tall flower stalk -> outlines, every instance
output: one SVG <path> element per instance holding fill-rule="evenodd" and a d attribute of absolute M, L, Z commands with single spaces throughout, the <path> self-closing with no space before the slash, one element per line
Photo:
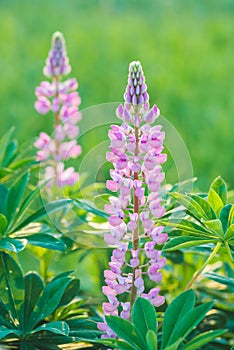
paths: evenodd
<path fill-rule="evenodd" d="M 81 114 L 78 110 L 81 101 L 77 91 L 78 84 L 75 78 L 64 80 L 62 79 L 71 72 L 71 68 L 67 54 L 63 34 L 59 32 L 55 32 L 52 37 L 52 44 L 43 72 L 51 81 L 44 81 L 37 87 L 35 92 L 37 97 L 35 104 L 35 109 L 41 114 L 46 114 L 51 110 L 54 116 L 53 134 L 51 138 L 46 132 L 41 132 L 39 138 L 35 141 L 34 146 L 38 149 L 37 156 L 37 160 L 45 163 L 45 180 L 49 180 L 48 187 L 54 183 L 57 187 L 62 187 L 75 184 L 79 180 L 79 175 L 72 166 L 65 170 L 64 160 L 78 157 L 81 152 L 81 147 L 77 143 L 76 138 L 79 133 L 79 128 L 77 125 L 81 118 Z"/>
<path fill-rule="evenodd" d="M 165 214 L 165 209 L 162 205 L 162 201 L 159 195 L 160 185 L 164 180 L 165 176 L 161 166 L 167 159 L 166 154 L 162 153 L 165 134 L 160 125 L 152 125 L 161 112 L 155 104 L 150 110 L 148 94 L 142 67 L 139 61 L 130 62 L 128 82 L 124 96 L 125 103 L 117 108 L 116 115 L 123 121 L 122 126 L 112 125 L 109 131 L 110 145 L 110 152 L 107 152 L 107 160 L 113 164 L 114 169 L 110 169 L 111 180 L 107 180 L 106 188 L 118 195 L 109 197 L 110 203 L 105 206 L 105 210 L 109 215 L 110 233 L 106 234 L 104 238 L 107 244 L 117 246 L 113 250 L 111 260 L 109 264 L 110 269 L 104 271 L 106 286 L 103 286 L 103 292 L 109 300 L 103 303 L 103 309 L 104 315 L 118 315 L 129 320 L 131 316 L 131 310 L 137 296 L 141 296 L 151 301 L 154 306 L 158 306 L 164 303 L 164 297 L 159 295 L 160 288 L 156 286 L 145 294 L 145 285 L 144 276 L 157 283 L 161 281 L 162 277 L 161 271 L 167 260 L 161 256 L 161 251 L 157 249 L 157 245 L 165 243 L 168 237 L 163 231 L 164 226 L 156 226 L 155 221 Z M 104 337 L 115 337 L 115 333 L 106 325 L 105 320 L 98 325 L 99 329 L 105 332 Z"/>

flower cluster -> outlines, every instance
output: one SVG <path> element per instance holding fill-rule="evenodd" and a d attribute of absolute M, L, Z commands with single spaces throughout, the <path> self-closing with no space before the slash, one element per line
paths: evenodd
<path fill-rule="evenodd" d="M 35 141 L 34 146 L 38 149 L 37 156 L 37 160 L 46 162 L 50 164 L 45 169 L 45 180 L 51 179 L 49 185 L 51 187 L 53 180 L 58 187 L 62 187 L 66 185 L 72 185 L 78 181 L 79 176 L 73 167 L 65 169 L 63 161 L 71 158 L 75 158 L 79 156 L 81 152 L 81 147 L 77 143 L 76 138 L 79 133 L 79 128 L 77 125 L 81 118 L 81 114 L 78 110 L 81 101 L 77 91 L 78 84 L 76 79 L 69 79 L 62 81 L 63 77 L 70 73 L 71 69 L 67 55 L 64 38 L 61 32 L 55 32 L 52 38 L 52 46 L 47 59 L 43 72 L 47 77 L 52 79 L 52 82 L 44 81 L 37 87 L 35 92 L 37 97 L 35 104 L 35 109 L 41 114 L 46 114 L 51 110 L 54 114 L 55 119 L 54 126 L 54 133 L 53 138 L 44 132 L 40 133 L 39 138 Z"/>
<path fill-rule="evenodd" d="M 165 243 L 168 237 L 161 226 L 155 226 L 155 220 L 166 213 L 159 195 L 160 185 L 164 180 L 165 176 L 162 170 L 162 165 L 168 157 L 162 152 L 165 135 L 160 125 L 151 126 L 160 113 L 158 108 L 155 104 L 150 110 L 147 88 L 144 76 L 140 62 L 135 61 L 130 64 L 128 82 L 124 97 L 125 103 L 117 108 L 116 114 L 123 122 L 121 126 L 112 125 L 109 131 L 110 145 L 110 152 L 107 152 L 107 160 L 113 163 L 114 169 L 110 170 L 111 180 L 107 180 L 106 186 L 109 191 L 116 192 L 117 196 L 110 196 L 110 204 L 105 205 L 105 210 L 109 215 L 110 233 L 106 234 L 104 238 L 107 243 L 116 247 L 113 251 L 109 265 L 110 269 L 104 272 L 106 285 L 102 289 L 109 302 L 103 302 L 103 309 L 104 315 L 119 315 L 126 319 L 130 317 L 131 309 L 136 297 L 140 295 L 149 300 L 155 307 L 164 303 L 164 297 L 159 295 L 159 288 L 153 288 L 145 294 L 144 275 L 148 275 L 150 280 L 157 283 L 161 281 L 162 275 L 161 271 L 167 260 L 161 256 L 161 251 L 157 249 L 157 245 Z M 115 333 L 106 325 L 105 320 L 98 325 L 99 329 L 105 332 L 104 337 L 115 337 Z M 119 302 L 118 296 L 124 293 L 130 294 L 128 302 Z"/>

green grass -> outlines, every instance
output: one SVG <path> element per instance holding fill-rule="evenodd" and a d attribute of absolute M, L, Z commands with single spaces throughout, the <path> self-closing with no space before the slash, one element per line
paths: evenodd
<path fill-rule="evenodd" d="M 234 158 L 233 145 L 233 126 L 234 94 L 233 73 L 234 69 L 233 48 L 234 26 L 233 27 L 234 5 L 233 0 L 196 0 L 148 0 L 144 1 L 108 0 L 32 0 L 0 0 L 0 94 L 1 98 L 0 109 L 1 134 L 12 125 L 16 125 L 16 136 L 22 141 L 34 139 L 40 130 L 51 131 L 52 116 L 39 116 L 34 109 L 34 90 L 43 78 L 42 69 L 49 49 L 51 34 L 58 29 L 64 33 L 73 70 L 71 74 L 79 79 L 83 108 L 103 103 L 121 101 L 127 78 L 128 62 L 138 58 L 142 63 L 147 81 L 152 103 L 157 103 L 163 115 L 172 123 L 182 136 L 190 153 L 194 169 L 194 175 L 199 177 L 198 187 L 204 191 L 213 178 L 220 174 L 234 187 L 233 165 Z M 84 137 L 82 142 L 88 144 Z"/>

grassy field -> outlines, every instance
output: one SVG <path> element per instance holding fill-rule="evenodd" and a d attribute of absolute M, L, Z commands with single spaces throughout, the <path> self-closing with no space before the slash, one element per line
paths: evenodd
<path fill-rule="evenodd" d="M 234 84 L 233 75 L 234 69 L 233 50 L 234 24 L 234 2 L 230 0 L 176 0 L 148 0 L 144 1 L 108 0 L 0 0 L 0 126 L 1 134 L 11 126 L 16 125 L 16 136 L 21 142 L 32 139 L 42 130 L 51 131 L 52 116 L 39 116 L 34 109 L 34 90 L 43 78 L 42 69 L 49 49 L 51 34 L 58 29 L 64 33 L 73 70 L 71 75 L 78 78 L 80 83 L 79 91 L 82 98 L 82 109 L 98 104 L 121 101 L 125 87 L 129 60 L 139 59 L 142 63 L 146 76 L 152 103 L 157 102 L 163 115 L 173 124 L 184 140 L 190 153 L 195 175 L 199 177 L 198 186 L 201 190 L 205 190 L 212 179 L 219 174 L 223 176 L 230 186 L 234 186 L 234 147 L 233 136 Z M 84 149 L 88 151 L 87 141 L 83 137 Z M 95 136 L 93 140 L 87 140 L 90 145 L 96 141 Z"/>

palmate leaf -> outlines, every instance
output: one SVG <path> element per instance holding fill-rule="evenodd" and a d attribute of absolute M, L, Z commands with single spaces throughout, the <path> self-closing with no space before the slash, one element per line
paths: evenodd
<path fill-rule="evenodd" d="M 94 205 L 90 202 L 85 200 L 73 198 L 75 206 L 79 208 L 84 210 L 85 211 L 89 212 L 101 217 L 107 218 L 110 216 L 107 214 L 103 211 L 93 206 Z"/>
<path fill-rule="evenodd" d="M 228 277 L 218 274 L 210 272 L 209 274 L 208 272 L 204 274 L 204 276 L 219 283 L 233 287 L 234 287 L 234 278 Z"/>
<path fill-rule="evenodd" d="M 125 342 L 121 340 L 115 339 L 111 339 L 105 338 L 100 341 L 98 339 L 94 342 L 96 343 L 100 343 L 109 347 L 111 346 L 111 348 L 121 350 L 139 350 L 139 347 L 137 347 L 134 345 L 130 345 L 130 344 Z"/>
<path fill-rule="evenodd" d="M 51 234 L 41 233 L 37 233 L 35 234 L 23 236 L 21 237 L 27 239 L 28 244 L 52 250 L 57 250 L 63 252 L 67 251 L 66 250 L 66 245 L 59 239 L 55 237 Z"/>
<path fill-rule="evenodd" d="M 17 221 L 18 226 L 23 217 L 30 207 L 33 201 L 36 199 L 40 192 L 48 182 L 48 181 L 39 186 L 38 186 L 33 190 L 29 193 L 29 194 L 24 200 L 20 206 L 19 209 L 14 218 L 12 230 L 14 233 L 14 225 Z"/>
<path fill-rule="evenodd" d="M 69 334 L 70 329 L 67 323 L 63 321 L 57 321 L 53 322 L 49 322 L 37 327 L 31 331 L 31 334 L 37 333 L 43 331 L 48 331 L 52 333 L 68 336 Z"/>
<path fill-rule="evenodd" d="M 220 213 L 220 212 L 223 206 L 224 205 L 222 200 L 216 192 L 211 187 L 208 193 L 208 201 L 214 210 L 217 216 L 218 218 Z"/>
<path fill-rule="evenodd" d="M 183 340 L 183 338 L 178 338 L 176 341 L 169 345 L 165 347 L 166 348 L 162 350 L 177 350 L 179 346 L 179 344 L 180 346 Z"/>
<path fill-rule="evenodd" d="M 181 317 L 179 322 L 177 323 L 170 336 L 167 344 L 169 345 L 174 343 L 175 342 L 180 338 L 181 338 L 185 339 L 188 334 L 198 325 L 205 316 L 208 311 L 212 308 L 213 304 L 213 302 L 209 302 L 198 306 L 195 308 L 191 310 L 186 314 Z"/>
<path fill-rule="evenodd" d="M 145 340 L 146 336 L 146 335 L 149 330 L 152 330 L 156 335 L 157 329 L 156 313 L 152 304 L 147 300 L 143 298 L 139 297 L 135 302 L 135 303 L 132 310 L 132 320 L 134 325 L 142 335 Z"/>
<path fill-rule="evenodd" d="M 138 350 L 147 350 L 147 346 L 145 341 L 142 335 L 134 325 L 130 322 L 129 321 L 116 316 L 106 316 L 105 318 L 108 325 L 118 336 L 119 337 L 125 341 L 130 345 L 132 345 Z"/>
<path fill-rule="evenodd" d="M 5 229 L 6 229 L 8 222 L 6 216 L 5 216 L 2 214 L 0 214 L 0 235 L 4 234 Z"/>
<path fill-rule="evenodd" d="M 6 168 L 0 168 L 0 183 L 3 183 L 9 179 L 14 172 L 10 169 Z"/>
<path fill-rule="evenodd" d="M 210 189 L 214 190 L 218 195 L 222 201 L 225 206 L 227 202 L 227 186 L 224 180 L 219 176 L 213 181 L 210 187 Z"/>
<path fill-rule="evenodd" d="M 29 177 L 29 172 L 27 172 L 21 176 L 11 187 L 9 191 L 7 205 L 7 217 L 9 221 L 9 225 L 10 223 L 10 221 L 15 214 L 16 211 L 21 201 L 25 190 L 28 183 Z"/>
<path fill-rule="evenodd" d="M 4 167 L 4 160 L 7 155 L 6 154 L 7 149 L 11 139 L 14 132 L 14 128 L 10 128 L 8 132 L 1 137 L 0 142 L 0 167 Z"/>
<path fill-rule="evenodd" d="M 20 336 L 21 332 L 19 330 L 11 328 L 8 328 L 4 326 L 0 325 L 0 340 L 3 339 L 9 335 L 12 334 L 16 336 Z"/>
<path fill-rule="evenodd" d="M 50 203 L 41 208 L 37 211 L 31 215 L 27 218 L 15 228 L 13 232 L 19 231 L 20 230 L 28 225 L 33 222 L 35 222 L 48 215 L 56 211 L 65 207 L 73 202 L 71 199 L 62 199 Z"/>
<path fill-rule="evenodd" d="M 170 341 L 171 335 L 174 329 L 176 329 L 182 317 L 187 314 L 194 308 L 195 302 L 195 294 L 193 290 L 188 290 L 179 295 L 176 299 L 174 299 L 167 309 L 164 316 L 162 340 L 161 350 L 162 350 L 168 345 L 173 343 L 171 342 Z M 178 335 L 177 339 L 181 337 L 179 336 Z"/>
<path fill-rule="evenodd" d="M 76 318 L 74 319 L 68 320 L 66 321 L 69 326 L 70 330 L 69 336 L 78 341 L 82 340 L 85 341 L 92 341 L 92 342 L 99 338 L 99 340 L 102 333 L 102 332 L 97 329 L 97 324 L 96 320 L 83 318 Z"/>
<path fill-rule="evenodd" d="M 186 219 L 176 218 L 172 218 L 169 220 L 164 220 L 162 219 L 157 221 L 158 225 L 164 225 L 162 226 L 170 227 L 190 233 L 199 237 L 204 236 L 212 238 L 216 238 L 216 235 L 210 231 L 210 229 L 199 224 L 193 222 Z"/>
<path fill-rule="evenodd" d="M 234 240 L 234 224 L 231 224 L 226 233 L 225 238 L 226 240 L 231 242 L 232 241 Z"/>
<path fill-rule="evenodd" d="M 5 185 L 0 184 L 0 213 L 4 215 L 5 216 L 7 216 L 7 203 L 8 195 L 9 191 Z"/>
<path fill-rule="evenodd" d="M 230 210 L 228 219 L 228 223 L 229 225 L 234 224 L 234 204 L 233 204 Z"/>
<path fill-rule="evenodd" d="M 0 324 L 5 327 L 10 329 L 13 328 L 15 329 L 15 326 L 13 322 L 9 317 L 9 309 L 8 311 L 6 307 L 0 300 Z"/>
<path fill-rule="evenodd" d="M 19 267 L 14 260 L 10 255 L 0 251 L 0 289 L 1 293 L 0 295 L 0 299 L 3 304 L 9 311 L 11 318 L 17 328 L 18 325 L 18 321 L 20 318 L 20 312 L 24 299 L 24 282 L 22 273 Z"/>
<path fill-rule="evenodd" d="M 195 337 L 185 345 L 183 349 L 188 350 L 195 350 L 199 349 L 203 346 L 209 343 L 217 337 L 225 333 L 228 330 L 213 330 L 209 331 L 202 333 Z"/>
<path fill-rule="evenodd" d="M 230 213 L 232 209 L 232 204 L 229 204 L 225 205 L 222 209 L 220 213 L 220 221 L 221 221 L 224 233 L 226 232 L 228 227 L 231 223 L 229 221 Z"/>
<path fill-rule="evenodd" d="M 68 286 L 74 279 L 71 277 L 63 277 L 51 281 L 45 288 L 42 292 L 37 301 L 32 313 L 31 314 L 27 326 L 27 331 L 31 330 L 42 320 L 49 316 L 58 306 L 62 298 L 64 293 Z"/>
<path fill-rule="evenodd" d="M 22 340 L 20 343 L 20 350 L 37 350 L 39 349 L 32 344 L 28 342 L 26 341 L 28 340 Z"/>
<path fill-rule="evenodd" d="M 216 219 L 217 216 L 212 207 L 207 200 L 197 195 L 193 194 L 191 194 L 191 198 L 198 203 L 205 213 L 208 218 L 208 219 L 213 220 L 211 219 Z"/>
<path fill-rule="evenodd" d="M 24 299 L 24 316 L 22 321 L 25 329 L 27 326 L 27 324 L 30 316 L 36 304 L 38 298 L 42 291 L 44 287 L 43 281 L 42 280 L 40 276 L 35 272 L 30 272 L 25 276 L 24 281 L 25 290 Z"/>
<path fill-rule="evenodd" d="M 6 152 L 4 158 L 2 162 L 2 167 L 8 167 L 11 162 L 13 159 L 15 155 L 15 153 L 18 147 L 18 141 L 16 140 L 12 140 L 7 146 Z"/>
<path fill-rule="evenodd" d="M 206 238 L 202 237 L 202 238 L 190 236 L 179 236 L 181 237 L 177 237 L 173 238 L 168 242 L 164 245 L 163 250 L 164 252 L 171 251 L 181 249 L 198 246 L 205 244 L 212 243 L 217 243 L 217 241 L 216 239 Z"/>
<path fill-rule="evenodd" d="M 209 230 L 213 232 L 213 234 L 221 238 L 224 238 L 224 234 L 222 224 L 220 220 L 218 219 L 214 219 L 216 220 L 202 220 L 202 222 Z"/>
<path fill-rule="evenodd" d="M 146 339 L 148 350 L 157 350 L 158 348 L 158 344 L 157 337 L 156 333 L 151 330 L 148 330 L 147 334 L 146 335 Z"/>
<path fill-rule="evenodd" d="M 0 251 L 2 250 L 6 250 L 10 252 L 13 252 L 17 253 L 23 250 L 25 247 L 27 243 L 28 242 L 24 239 L 17 239 L 6 237 L 7 238 L 0 239 Z"/>
<path fill-rule="evenodd" d="M 78 294 L 80 287 L 80 282 L 78 279 L 74 279 L 68 284 L 67 288 L 66 288 L 58 306 L 59 307 L 69 304 Z"/>
<path fill-rule="evenodd" d="M 192 196 L 174 192 L 176 193 L 171 193 L 171 196 L 187 209 L 187 210 L 190 214 L 192 216 L 199 220 L 201 219 L 208 220 L 209 220 L 209 217 L 199 203 L 191 197 Z"/>

